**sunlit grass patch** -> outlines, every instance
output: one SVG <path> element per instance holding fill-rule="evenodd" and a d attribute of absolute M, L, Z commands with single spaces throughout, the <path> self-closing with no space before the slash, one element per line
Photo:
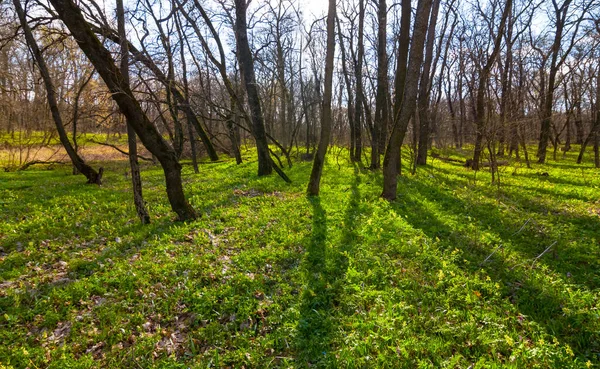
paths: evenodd
<path fill-rule="evenodd" d="M 413 176 L 407 166 L 399 180 L 399 199 L 391 204 L 379 198 L 382 175 L 351 165 L 343 155 L 330 157 L 319 199 L 304 196 L 311 163 L 297 163 L 287 171 L 294 183 L 286 184 L 276 176 L 257 178 L 253 158 L 239 166 L 229 160 L 201 165 L 198 175 L 184 162 L 184 183 L 189 200 L 202 216 L 196 222 L 176 223 L 166 200 L 161 169 L 149 164 L 143 165 L 144 193 L 152 219 L 151 226 L 139 225 L 131 199 L 125 162 L 105 162 L 104 186 L 89 186 L 67 166 L 0 174 L 0 364 L 15 367 L 310 367 L 583 367 L 599 364 L 600 217 L 597 213 L 600 173 L 588 165 L 576 166 L 571 152 L 566 159 L 528 169 L 518 162 L 501 168 L 499 187 L 485 170 L 476 174 L 456 163 L 433 160 Z M 464 159 L 466 152 L 449 151 L 445 154 Z"/>

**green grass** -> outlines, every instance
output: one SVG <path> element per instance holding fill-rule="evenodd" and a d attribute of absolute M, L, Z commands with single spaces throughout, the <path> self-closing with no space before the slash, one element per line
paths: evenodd
<path fill-rule="evenodd" d="M 0 147 L 16 147 L 30 145 L 60 145 L 60 141 L 57 133 L 53 131 L 49 132 L 39 131 L 29 131 L 31 132 L 18 131 L 12 132 L 0 131 Z M 78 133 L 77 138 L 79 143 L 82 144 L 88 143 L 88 141 L 109 141 L 114 144 L 127 144 L 127 136 L 124 134 L 114 135 L 103 133 Z M 68 135 L 71 140 L 71 134 L 69 131 Z"/>
<path fill-rule="evenodd" d="M 135 216 L 123 163 L 103 163 L 106 169 L 103 187 L 84 185 L 84 178 L 70 175 L 70 167 L 0 174 L 0 367 L 30 368 L 147 367 L 184 368 L 226 367 L 265 368 L 281 367 L 402 368 L 588 367 L 600 365 L 600 200 L 600 170 L 574 164 L 574 156 L 529 169 L 520 164 L 501 168 L 501 186 L 491 185 L 489 172 L 477 174 L 456 164 L 437 161 L 399 179 L 399 199 L 391 204 L 379 198 L 382 174 L 364 170 L 331 153 L 323 177 L 320 199 L 304 196 L 311 163 L 297 163 L 287 171 L 294 183 L 287 185 L 276 176 L 257 178 L 254 157 L 237 167 L 233 161 L 201 164 L 199 175 L 184 165 L 185 187 L 191 203 L 203 216 L 193 223 L 175 223 L 165 198 L 162 174 L 158 167 L 143 167 L 145 197 L 154 223 L 142 227 Z M 538 258 L 553 242 L 555 246 Z"/>

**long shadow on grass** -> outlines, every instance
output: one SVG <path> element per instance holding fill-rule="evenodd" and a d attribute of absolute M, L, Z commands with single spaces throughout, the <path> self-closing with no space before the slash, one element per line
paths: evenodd
<path fill-rule="evenodd" d="M 444 206 L 443 214 L 452 217 L 462 213 L 474 216 L 479 229 L 487 229 L 497 234 L 503 242 L 512 243 L 514 249 L 532 259 L 541 251 L 531 249 L 531 241 L 534 231 L 527 231 L 518 238 L 511 239 L 511 235 L 519 228 L 518 220 L 504 219 L 502 214 L 491 206 L 486 206 L 482 209 L 482 205 L 474 202 L 461 200 L 439 189 L 439 186 L 431 186 L 421 181 L 404 178 L 405 183 L 415 182 L 393 207 L 398 213 L 403 215 L 412 226 L 422 230 L 430 239 L 441 238 L 440 246 L 447 248 L 461 248 L 470 266 L 463 266 L 469 273 L 475 273 L 486 256 L 490 254 L 494 246 L 481 245 L 473 234 L 456 229 L 426 207 L 419 201 L 419 197 Z M 544 328 L 549 334 L 557 336 L 560 341 L 569 343 L 577 355 L 587 357 L 600 349 L 599 335 L 586 326 L 595 320 L 591 313 L 586 316 L 576 316 L 572 314 L 564 314 L 562 292 L 531 277 L 531 271 L 526 267 L 517 267 L 497 253 L 494 257 L 494 263 L 489 263 L 485 266 L 487 274 L 505 286 L 505 296 L 516 306 L 520 313 L 528 317 Z M 549 268 L 557 267 L 550 263 Z"/>
<path fill-rule="evenodd" d="M 354 167 L 355 178 L 352 184 L 350 198 L 344 214 L 344 223 L 339 242 L 330 242 L 329 248 L 327 242 L 327 217 L 319 198 L 309 198 L 313 211 L 313 224 L 312 233 L 304 263 L 306 283 L 302 298 L 298 328 L 298 359 L 297 366 L 302 367 L 312 366 L 323 367 L 336 366 L 337 359 L 333 354 L 336 329 L 336 313 L 339 305 L 348 266 L 348 255 L 355 246 L 357 236 L 355 232 L 356 220 L 359 214 L 360 193 L 358 187 L 360 183 L 360 179 L 358 167 Z"/>

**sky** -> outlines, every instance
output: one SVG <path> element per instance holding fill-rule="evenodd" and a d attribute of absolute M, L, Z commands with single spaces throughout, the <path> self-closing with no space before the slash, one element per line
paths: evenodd
<path fill-rule="evenodd" d="M 299 0 L 299 3 L 304 14 L 307 20 L 312 20 L 316 18 L 324 16 L 326 14 L 328 6 L 328 0 Z"/>

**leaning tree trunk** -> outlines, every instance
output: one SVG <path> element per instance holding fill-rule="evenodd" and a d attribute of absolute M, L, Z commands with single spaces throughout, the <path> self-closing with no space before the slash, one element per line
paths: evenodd
<path fill-rule="evenodd" d="M 137 155 L 137 140 L 135 131 L 127 118 L 126 118 L 128 142 L 129 156 L 134 204 L 135 204 L 137 214 L 143 224 L 150 224 L 150 217 L 145 205 L 142 192 L 142 184 L 139 165 Z M 125 18 L 123 0 L 117 0 L 116 5 L 116 10 L 118 26 L 118 30 L 121 41 L 121 58 L 120 67 L 125 83 L 129 85 L 129 60 L 128 43 L 126 39 Z"/>
<path fill-rule="evenodd" d="M 167 195 L 173 211 L 177 214 L 179 220 L 194 220 L 197 216 L 194 210 L 188 203 L 184 194 L 181 178 L 181 166 L 174 151 L 163 138 L 145 114 L 115 63 L 110 53 L 97 38 L 84 18 L 80 10 L 72 0 L 50 0 L 57 13 L 58 17 L 63 21 L 78 44 L 87 57 L 94 66 L 110 91 L 113 99 L 117 104 L 122 112 L 131 124 L 144 145 L 160 162 L 165 175 Z"/>
<path fill-rule="evenodd" d="M 101 184 L 103 170 L 101 167 L 97 172 L 82 159 L 73 147 L 67 136 L 58 106 L 57 98 L 55 88 L 46 63 L 34 37 L 32 31 L 27 22 L 25 12 L 20 3 L 20 0 L 12 0 L 25 35 L 26 41 L 32 53 L 41 75 L 46 89 L 48 104 L 59 135 L 60 142 L 65 149 L 74 167 L 87 178 L 87 183 L 92 184 Z"/>
<path fill-rule="evenodd" d="M 332 127 L 332 110 L 331 106 L 332 100 L 333 75 L 334 65 L 335 37 L 334 21 L 336 12 L 336 0 L 329 0 L 329 6 L 327 20 L 327 46 L 325 64 L 325 78 L 324 85 L 323 104 L 321 120 L 321 132 L 320 139 L 316 154 L 314 159 L 310 178 L 307 191 L 309 196 L 318 196 L 320 189 L 320 181 L 325 160 L 325 156 L 329 143 Z"/>
<path fill-rule="evenodd" d="M 252 132 L 256 142 L 258 157 L 258 176 L 271 174 L 273 169 L 265 130 L 263 113 L 261 108 L 259 94 L 255 77 L 254 64 L 248 41 L 246 14 L 247 0 L 235 0 L 235 32 L 237 47 L 237 54 L 240 70 L 247 95 L 250 112 L 250 117 Z"/>
<path fill-rule="evenodd" d="M 186 100 L 184 95 L 177 87 L 175 83 L 168 78 L 152 59 L 147 56 L 141 51 L 136 48 L 130 41 L 128 44 L 129 50 L 135 60 L 141 63 L 152 72 L 159 82 L 163 84 L 170 92 L 178 104 L 178 108 L 184 112 L 188 121 L 191 122 L 198 135 L 203 143 L 211 161 L 218 161 L 218 155 L 208 135 L 202 126 L 191 106 Z M 114 30 L 94 27 L 94 32 L 98 33 L 116 43 L 120 44 L 120 37 Z"/>

